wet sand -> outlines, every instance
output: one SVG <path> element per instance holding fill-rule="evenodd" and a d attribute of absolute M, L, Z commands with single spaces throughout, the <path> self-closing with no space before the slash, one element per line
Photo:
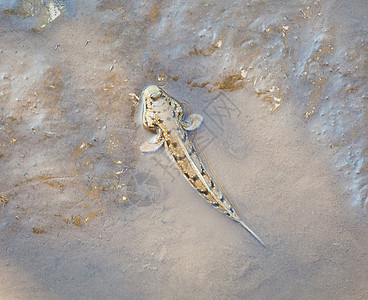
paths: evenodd
<path fill-rule="evenodd" d="M 364 206 L 352 205 L 356 196 L 354 189 L 347 189 L 346 169 L 336 168 L 345 146 L 329 148 L 328 140 L 335 136 L 322 133 L 318 138 L 311 128 L 318 126 L 324 106 L 321 100 L 306 106 L 300 98 L 319 99 L 313 95 L 321 84 L 310 83 L 325 71 L 309 62 L 311 74 L 302 85 L 292 73 L 292 66 L 298 65 L 298 56 L 271 55 L 267 71 L 257 71 L 256 65 L 261 63 L 262 53 L 255 57 L 259 41 L 251 40 L 259 35 L 266 36 L 263 48 L 291 42 L 283 39 L 282 14 L 272 19 L 280 27 L 263 24 L 265 32 L 231 30 L 226 35 L 229 8 L 201 3 L 187 14 L 169 15 L 177 9 L 165 2 L 156 5 L 148 3 L 121 3 L 117 1 L 97 1 L 87 5 L 70 3 L 66 13 L 43 30 L 33 29 L 19 18 L 0 12 L 0 129 L 0 202 L 0 272 L 2 276 L 1 299 L 94 298 L 163 299 L 367 299 L 368 295 L 367 219 Z M 151 83 L 164 84 L 167 92 L 188 103 L 193 111 L 204 115 L 204 123 L 196 135 L 204 150 L 211 168 L 244 220 L 268 244 L 265 250 L 239 225 L 217 212 L 197 194 L 174 167 L 163 149 L 151 154 L 139 154 L 139 145 L 151 135 L 140 128 L 133 94 L 138 95 L 144 86 Z M 309 3 L 290 1 L 292 5 L 285 15 L 302 15 L 293 19 L 294 25 L 303 25 L 305 15 L 317 18 L 319 11 Z M 273 9 L 262 11 L 261 0 L 250 4 L 250 24 L 266 20 Z M 327 9 L 340 7 L 337 2 L 319 2 L 324 18 L 331 18 Z M 225 21 L 212 24 L 212 31 L 206 24 L 206 13 L 211 17 L 223 17 Z M 253 69 L 238 70 L 240 60 L 253 65 Z M 280 28 L 279 35 L 268 36 L 267 28 Z M 359 84 L 356 75 L 341 76 Z M 242 43 L 232 45 L 229 34 Z M 290 79 L 274 74 L 285 71 Z M 168 29 L 177 21 L 176 33 Z M 320 28 L 309 27 L 314 35 Z M 194 20 L 192 31 L 186 25 Z M 358 126 L 357 135 L 365 137 Z M 197 33 L 203 24 L 203 33 Z"/>

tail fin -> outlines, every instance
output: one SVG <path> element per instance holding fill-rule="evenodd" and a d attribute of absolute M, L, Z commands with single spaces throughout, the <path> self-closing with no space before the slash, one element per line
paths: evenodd
<path fill-rule="evenodd" d="M 266 246 L 264 242 L 256 235 L 258 234 L 256 234 L 241 220 L 237 221 L 255 238 L 265 249 L 266 247 Z"/>

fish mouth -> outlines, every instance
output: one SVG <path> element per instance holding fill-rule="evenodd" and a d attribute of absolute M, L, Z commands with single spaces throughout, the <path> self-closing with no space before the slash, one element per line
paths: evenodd
<path fill-rule="evenodd" d="M 157 99 L 161 94 L 162 96 L 162 92 L 161 90 L 158 86 L 154 85 L 149 85 L 144 88 L 142 92 L 142 97 L 143 101 L 147 101 L 145 100 L 150 99 L 154 100 Z"/>

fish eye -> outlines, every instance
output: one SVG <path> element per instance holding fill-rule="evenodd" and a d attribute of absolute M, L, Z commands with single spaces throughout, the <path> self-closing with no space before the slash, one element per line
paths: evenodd
<path fill-rule="evenodd" d="M 163 94 L 162 91 L 158 91 L 157 93 L 153 94 L 150 95 L 150 98 L 155 101 L 156 100 L 160 98 Z"/>

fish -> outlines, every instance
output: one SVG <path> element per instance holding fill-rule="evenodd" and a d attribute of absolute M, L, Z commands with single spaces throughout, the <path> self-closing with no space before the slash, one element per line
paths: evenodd
<path fill-rule="evenodd" d="M 266 247 L 265 243 L 249 228 L 239 216 L 234 206 L 227 197 L 205 168 L 203 163 L 192 141 L 188 135 L 188 131 L 192 131 L 198 128 L 203 122 L 203 117 L 198 114 L 191 114 L 187 120 L 184 119 L 184 107 L 181 102 L 168 94 L 161 88 L 155 85 L 149 85 L 144 88 L 141 95 L 142 123 L 143 127 L 155 135 L 141 145 L 140 149 L 142 153 L 148 153 L 156 151 L 163 146 L 171 159 L 194 189 L 219 211 L 226 215 L 246 229 L 263 247 Z"/>

